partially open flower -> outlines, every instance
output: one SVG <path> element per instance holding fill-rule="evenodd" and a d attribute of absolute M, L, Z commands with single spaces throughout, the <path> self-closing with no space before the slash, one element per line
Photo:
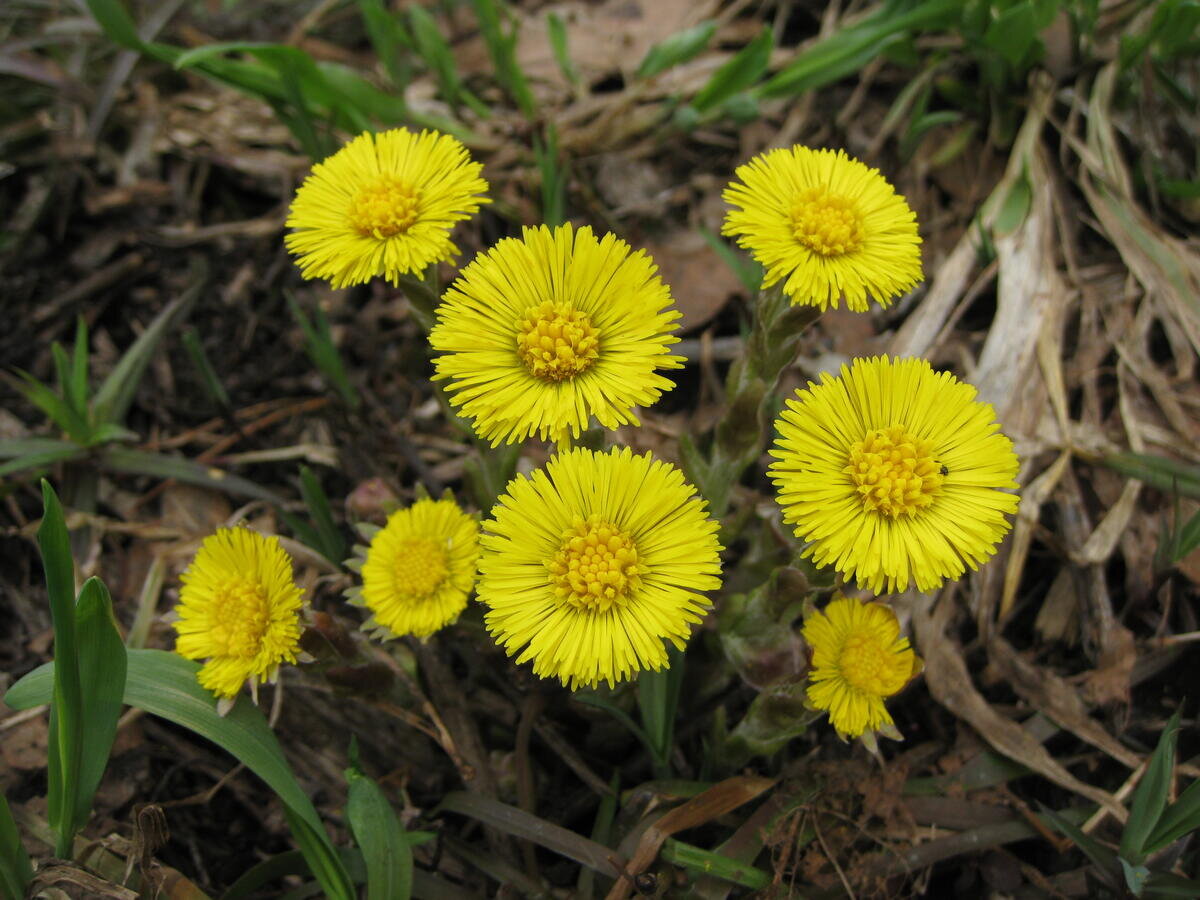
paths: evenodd
<path fill-rule="evenodd" d="M 360 570 L 364 584 L 349 591 L 350 602 L 367 607 L 372 614 L 363 627 L 384 640 L 409 634 L 423 639 L 458 619 L 475 584 L 479 524 L 450 498 L 435 500 L 423 497 L 407 508 L 392 512 L 384 528 L 359 527 L 371 542 L 350 565 Z"/>
<path fill-rule="evenodd" d="M 295 663 L 299 652 L 301 589 L 294 582 L 291 559 L 281 546 L 277 537 L 266 537 L 246 527 L 222 528 L 204 540 L 192 562 L 181 576 L 182 586 L 178 607 L 176 651 L 188 659 L 207 660 L 198 673 L 199 684 L 219 697 L 231 701 L 247 680 L 255 690 L 260 682 L 274 679 L 282 662 Z"/>
<path fill-rule="evenodd" d="M 828 711 L 831 723 L 843 739 L 879 731 L 895 735 L 894 723 L 883 701 L 900 691 L 921 668 L 921 662 L 900 632 L 898 621 L 891 608 L 881 603 L 866 603 L 838 596 L 822 611 L 811 614 L 804 623 L 803 634 L 812 651 L 812 665 L 807 697 L 816 709 Z"/>

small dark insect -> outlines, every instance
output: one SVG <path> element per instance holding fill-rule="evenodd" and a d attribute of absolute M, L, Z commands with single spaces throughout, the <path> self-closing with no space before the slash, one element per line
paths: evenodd
<path fill-rule="evenodd" d="M 657 877 L 652 873 L 641 873 L 635 877 L 635 888 L 639 894 L 644 896 L 653 894 L 657 889 Z"/>
<path fill-rule="evenodd" d="M 946 476 L 950 473 L 948 469 L 944 464 L 940 466 L 940 473 L 942 476 Z"/>

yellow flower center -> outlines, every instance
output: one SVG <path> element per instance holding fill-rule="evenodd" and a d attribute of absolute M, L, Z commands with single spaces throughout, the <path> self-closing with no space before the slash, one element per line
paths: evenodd
<path fill-rule="evenodd" d="M 446 548 L 440 543 L 429 538 L 409 537 L 398 542 L 393 570 L 394 588 L 398 594 L 421 598 L 429 597 L 440 587 L 448 574 Z"/>
<path fill-rule="evenodd" d="M 853 252 L 860 247 L 864 239 L 864 231 L 862 221 L 852 201 L 828 192 L 825 188 L 817 187 L 804 190 L 793 204 L 791 216 L 794 236 L 797 242 L 821 256 L 839 256 Z"/>
<path fill-rule="evenodd" d="M 215 651 L 212 655 L 245 658 L 255 657 L 261 649 L 262 640 L 270 621 L 270 609 L 266 588 L 259 582 L 245 578 L 233 577 L 221 584 L 216 591 L 211 610 L 211 640 Z"/>
<path fill-rule="evenodd" d="M 902 688 L 912 673 L 911 653 L 905 652 L 896 652 L 875 633 L 867 631 L 847 635 L 838 660 L 838 668 L 844 680 L 853 687 L 865 693 L 881 697 L 891 696 Z"/>
<path fill-rule="evenodd" d="M 632 593 L 640 587 L 642 570 L 634 541 L 618 527 L 593 515 L 586 520 L 580 519 L 565 534 L 560 549 L 548 566 L 552 584 L 558 597 L 580 610 L 606 612 L 615 605 L 624 605 Z"/>
<path fill-rule="evenodd" d="M 599 334 L 587 315 L 568 304 L 557 304 L 547 301 L 531 310 L 520 323 L 517 338 L 517 351 L 523 363 L 531 374 L 544 381 L 557 382 L 577 376 L 588 369 L 599 356 Z"/>
<path fill-rule="evenodd" d="M 861 501 L 866 510 L 879 512 L 895 518 L 901 515 L 912 515 L 931 504 L 940 491 L 944 478 L 941 468 L 932 456 L 932 442 L 909 436 L 902 426 L 895 425 L 888 428 L 869 432 L 863 440 L 852 445 L 849 456 L 849 463 L 843 470 L 855 484 Z"/>
<path fill-rule="evenodd" d="M 417 221 L 421 196 L 420 190 L 391 175 L 379 175 L 375 181 L 360 189 L 353 199 L 349 209 L 350 226 L 361 236 L 383 239 L 406 231 Z"/>

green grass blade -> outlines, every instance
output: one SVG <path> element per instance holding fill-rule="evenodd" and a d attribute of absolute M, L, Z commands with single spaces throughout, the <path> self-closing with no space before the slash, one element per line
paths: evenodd
<path fill-rule="evenodd" d="M 663 860 L 673 865 L 685 867 L 691 870 L 693 875 L 710 875 L 723 880 L 756 890 L 762 890 L 770 885 L 772 878 L 768 873 L 749 865 L 744 864 L 721 854 L 670 838 L 662 846 L 661 856 Z"/>
<path fill-rule="evenodd" d="M 1144 846 L 1149 836 L 1157 825 L 1166 806 L 1174 775 L 1175 749 L 1181 715 L 1176 711 L 1169 720 L 1163 731 L 1135 793 L 1119 847 L 1119 856 L 1134 865 L 1139 865 L 1147 858 Z"/>
<path fill-rule="evenodd" d="M 31 439 L 27 441 L 0 442 L 3 445 L 25 443 L 31 443 L 35 440 L 46 440 L 45 446 L 31 449 L 27 452 L 16 456 L 0 466 L 0 476 L 5 476 L 13 473 L 30 469 L 44 468 L 59 462 L 82 458 L 88 453 L 85 449 L 71 442 L 48 439 Z M 6 457 L 10 448 L 6 448 L 0 454 L 0 458 Z"/>
<path fill-rule="evenodd" d="M 552 123 L 546 126 L 544 142 L 534 136 L 534 152 L 541 178 L 542 194 L 543 222 L 552 229 L 564 223 L 566 218 L 565 204 L 568 170 L 566 165 L 560 165 L 557 131 Z"/>
<path fill-rule="evenodd" d="M 408 8 L 409 25 L 417 51 L 433 72 L 439 85 L 439 89 L 444 99 L 455 108 L 461 104 L 461 85 L 458 75 L 457 65 L 450 47 L 438 28 L 436 21 L 424 7 L 414 4 Z"/>
<path fill-rule="evenodd" d="M 705 228 L 699 227 L 699 233 L 713 250 L 732 271 L 751 296 L 756 295 L 761 288 L 764 275 L 763 266 L 752 258 L 735 249 L 717 235 Z"/>
<path fill-rule="evenodd" d="M 1200 881 L 1180 876 L 1170 872 L 1151 872 L 1143 884 L 1143 892 L 1141 896 L 1149 898 L 1163 898 L 1167 897 L 1194 898 L 1200 897 Z"/>
<path fill-rule="evenodd" d="M 233 495 L 263 500 L 278 506 L 283 505 L 283 500 L 279 495 L 244 478 L 229 473 L 219 468 L 194 462 L 186 459 L 126 448 L 111 447 L 104 450 L 97 458 L 99 465 L 106 470 L 166 479 L 175 479 L 182 482 L 220 490 Z"/>
<path fill-rule="evenodd" d="M 127 666 L 126 650 L 113 615 L 111 598 L 104 584 L 93 576 L 82 586 L 75 609 L 75 621 L 78 644 L 82 703 L 81 732 L 81 757 L 75 797 L 76 825 L 81 828 L 90 814 L 93 797 L 107 766 L 123 701 Z"/>
<path fill-rule="evenodd" d="M 88 355 L 89 341 L 86 321 L 81 315 L 77 320 L 76 331 L 71 368 L 71 377 L 69 393 L 69 398 L 74 408 L 80 411 L 81 415 L 86 415 L 88 404 L 88 392 L 89 366 Z"/>
<path fill-rule="evenodd" d="M 1131 453 L 1117 453 L 1101 457 L 1100 462 L 1125 475 L 1142 481 L 1162 491 L 1192 498 L 1200 499 L 1200 467 L 1152 455 Z"/>
<path fill-rule="evenodd" d="M 1170 806 L 1163 811 L 1154 828 L 1144 841 L 1142 850 L 1147 854 L 1154 854 L 1193 831 L 1200 829 L 1200 779 L 1189 785 Z"/>
<path fill-rule="evenodd" d="M 180 725 L 220 746 L 257 775 L 277 794 L 293 815 L 308 827 L 305 837 L 321 845 L 327 856 L 328 871 L 322 884 L 331 897 L 347 900 L 355 896 L 351 882 L 310 801 L 292 773 L 278 742 L 259 709 L 243 695 L 224 718 L 217 713 L 215 698 L 196 681 L 199 664 L 169 652 L 157 650 L 130 650 L 124 696 L 125 703 Z M 53 675 L 52 665 L 48 664 L 29 673 L 14 685 L 3 698 L 15 710 L 28 708 L 50 701 Z"/>
<path fill-rule="evenodd" d="M 734 95 L 753 86 L 767 70 L 774 41 L 773 31 L 766 26 L 750 43 L 716 71 L 705 85 L 693 98 L 690 105 L 701 114 L 715 109 Z"/>
<path fill-rule="evenodd" d="M 20 835 L 5 796 L 0 793 L 0 898 L 22 898 L 26 896 L 26 888 L 33 875 L 31 861 L 21 842 Z"/>
<path fill-rule="evenodd" d="M 841 29 L 798 54 L 791 62 L 757 89 L 755 93 L 764 98 L 793 96 L 833 82 L 859 70 L 882 52 L 893 42 L 917 31 L 934 31 L 954 27 L 962 14 L 962 0 L 926 0 L 915 7 L 903 2 L 887 2 L 877 12 L 853 26 Z"/>
<path fill-rule="evenodd" d="M 87 0 L 87 6 L 107 36 L 117 44 L 130 49 L 141 50 L 144 45 L 137 33 L 136 25 L 128 13 L 123 3 L 118 0 Z"/>
<path fill-rule="evenodd" d="M 69 537 L 60 503 L 52 487 L 43 479 L 42 484 L 44 514 L 37 536 L 43 563 L 54 632 L 54 661 L 47 666 L 52 674 L 50 695 L 42 702 L 51 702 L 48 754 L 48 820 L 56 835 L 56 854 L 62 858 L 70 858 L 73 844 L 75 815 L 75 800 L 79 778 L 82 739 L 81 733 L 82 698 L 75 614 L 74 565 L 70 550 Z"/>
<path fill-rule="evenodd" d="M 288 291 L 286 295 L 289 308 L 305 336 L 305 348 L 308 356 L 321 373 L 327 382 L 350 408 L 357 408 L 361 401 L 349 380 L 339 352 L 334 342 L 327 318 L 319 305 L 314 308 L 313 320 L 309 319 L 293 296 Z"/>
<path fill-rule="evenodd" d="M 1067 837 L 1096 865 L 1110 886 L 1117 890 L 1124 884 L 1124 875 L 1116 854 L 1083 831 L 1079 826 L 1065 816 L 1040 804 L 1040 815 L 1049 821 L 1053 826 Z"/>
<path fill-rule="evenodd" d="M 635 78 L 649 78 L 667 69 L 692 59 L 706 48 L 716 30 L 716 23 L 710 20 L 673 34 L 649 49 L 635 73 Z"/>
<path fill-rule="evenodd" d="M 30 403 L 39 409 L 73 441 L 82 446 L 86 446 L 90 439 L 90 430 L 87 423 L 71 406 L 65 396 L 61 395 L 29 373 L 19 369 L 14 369 L 17 377 L 4 376 L 6 381 Z"/>
<path fill-rule="evenodd" d="M 308 466 L 302 466 L 300 471 L 301 481 L 301 494 L 314 524 L 319 546 L 315 548 L 336 565 L 340 566 L 347 557 L 348 553 L 345 540 L 333 517 L 332 509 L 327 497 L 313 471 Z"/>
<path fill-rule="evenodd" d="M 519 110 L 528 118 L 532 119 L 536 112 L 536 105 L 523 71 L 517 61 L 515 52 L 516 38 L 515 30 L 506 31 L 502 23 L 502 14 L 506 14 L 502 6 L 502 0 L 471 0 L 474 9 L 499 82 L 516 103 Z"/>
<path fill-rule="evenodd" d="M 381 0 L 357 0 L 364 25 L 376 55 L 382 64 L 394 89 L 401 93 L 411 79 L 406 54 L 414 48 L 413 39 L 405 30 L 399 18 L 386 9 Z"/>
<path fill-rule="evenodd" d="M 367 869 L 368 900 L 408 900 L 412 891 L 412 854 L 408 839 L 386 797 L 376 783 L 355 767 L 344 771 L 349 787 L 347 807 L 347 817 L 356 842 L 363 853 Z"/>
<path fill-rule="evenodd" d="M 227 391 L 212 365 L 204 349 L 197 330 L 193 327 L 183 333 L 183 344 L 200 377 L 200 382 L 212 403 L 219 409 L 227 412 L 232 410 L 232 405 Z"/>
<path fill-rule="evenodd" d="M 93 403 L 93 413 L 97 424 L 111 423 L 118 424 L 122 423 L 133 401 L 139 384 L 158 345 L 170 330 L 190 312 L 191 307 L 204 289 L 207 278 L 207 264 L 196 264 L 191 271 L 191 284 L 184 292 L 161 311 L 125 352 L 96 392 Z"/>
<path fill-rule="evenodd" d="M 579 87 L 582 82 L 579 72 L 570 56 L 567 31 L 565 23 L 559 15 L 553 11 L 546 14 L 546 21 L 548 38 L 557 64 L 565 79 L 574 87 Z"/>

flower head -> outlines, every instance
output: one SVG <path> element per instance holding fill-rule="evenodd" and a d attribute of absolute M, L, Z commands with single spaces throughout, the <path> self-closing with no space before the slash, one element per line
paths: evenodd
<path fill-rule="evenodd" d="M 778 432 L 770 471 L 786 521 L 795 526 L 795 535 L 810 543 L 803 552 L 819 565 L 829 565 L 877 593 L 906 590 L 911 582 L 926 592 L 988 559 L 1011 526 L 1004 514 L 1016 512 L 1019 497 L 1003 489 L 1014 488 L 1018 462 L 1010 440 L 998 431 L 992 406 L 975 400 L 976 389 L 946 373 L 935 373 L 926 360 L 882 357 L 856 360 L 835 376 L 797 392 L 775 424 Z"/>
<path fill-rule="evenodd" d="M 736 180 L 727 187 L 722 197 L 735 208 L 728 213 L 721 233 L 732 236 L 766 268 L 764 288 L 786 278 L 782 290 L 794 304 L 837 308 L 842 297 L 852 311 L 867 311 L 869 296 L 884 307 L 923 279 L 915 214 L 877 170 L 847 156 L 844 151 L 814 150 L 800 145 L 767 151 L 736 170 Z"/>
<path fill-rule="evenodd" d="M 803 634 L 812 651 L 808 700 L 815 708 L 828 711 L 831 722 L 842 738 L 855 737 L 894 726 L 883 700 L 899 692 L 921 668 L 921 661 L 912 650 L 906 637 L 901 636 L 897 619 L 891 608 L 881 603 L 863 603 L 857 600 L 838 596 L 823 611 L 814 613 L 805 620 Z"/>
<path fill-rule="evenodd" d="M 467 266 L 443 297 L 430 338 L 431 347 L 443 355 L 435 359 L 436 379 L 446 380 L 450 401 L 492 445 L 517 442 L 531 435 L 560 442 L 585 430 L 591 416 L 607 429 L 638 422 L 631 407 L 651 404 L 674 385 L 656 370 L 681 367 L 682 359 L 668 353 L 680 315 L 649 257 L 608 233 L 598 241 L 588 226 L 575 230 L 568 224 L 555 229 L 525 228 L 521 239 L 505 239 Z"/>
<path fill-rule="evenodd" d="M 511 481 L 484 526 L 478 597 L 488 608 L 486 626 L 511 656 L 519 651 L 518 664 L 532 659 L 536 675 L 557 678 L 572 688 L 626 680 L 644 669 L 660 670 L 668 661 L 663 639 L 682 649 L 693 624 L 700 621 L 709 602 L 700 592 L 721 586 L 717 523 L 707 518 L 704 506 L 674 466 L 623 449 L 602 453 L 580 448 L 554 456 L 543 469 Z"/>
<path fill-rule="evenodd" d="M 383 529 L 363 529 L 371 539 L 361 558 L 350 564 L 361 571 L 363 585 L 350 591 L 351 602 L 368 607 L 373 616 L 363 625 L 385 639 L 411 634 L 423 639 L 456 620 L 467 604 L 468 597 L 474 586 L 478 553 L 478 522 L 449 498 L 435 500 L 425 497 L 408 507 L 391 513 Z"/>
<path fill-rule="evenodd" d="M 379 275 L 396 285 L 401 274 L 423 272 L 428 265 L 449 259 L 459 252 L 448 236 L 455 223 L 471 217 L 488 198 L 480 195 L 489 187 L 480 176 L 482 165 L 471 161 L 467 149 L 454 137 L 426 130 L 417 135 L 402 128 L 379 133 L 364 132 L 314 168 L 298 190 L 286 224 L 295 230 L 284 239 L 306 278 L 327 278 L 335 289 L 363 283 Z"/>
<path fill-rule="evenodd" d="M 178 607 L 176 651 L 186 658 L 207 661 L 198 673 L 199 684 L 222 698 L 234 698 L 247 679 L 252 687 L 274 678 L 281 662 L 296 662 L 300 632 L 301 589 L 294 583 L 291 559 L 274 536 L 266 537 L 246 527 L 223 528 L 206 538 L 188 568 L 181 575 L 182 586 Z"/>

